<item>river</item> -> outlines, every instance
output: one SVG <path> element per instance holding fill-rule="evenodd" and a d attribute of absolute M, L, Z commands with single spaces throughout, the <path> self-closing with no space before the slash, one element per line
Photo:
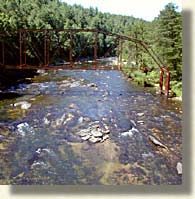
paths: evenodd
<path fill-rule="evenodd" d="M 158 95 L 154 91 L 134 85 L 125 78 L 121 71 L 91 70 L 62 70 L 54 71 L 44 71 L 33 78 L 31 83 L 12 86 L 6 91 L 20 94 L 10 99 L 4 99 L 0 101 L 0 184 L 72 184 L 102 185 L 147 184 L 155 185 L 164 184 L 182 184 L 181 168 L 182 158 L 182 114 L 181 103 Z"/>

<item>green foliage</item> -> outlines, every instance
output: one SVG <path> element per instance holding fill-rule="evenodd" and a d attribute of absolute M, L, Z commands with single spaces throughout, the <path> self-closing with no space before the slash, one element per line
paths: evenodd
<path fill-rule="evenodd" d="M 182 75 L 182 19 L 181 12 L 177 12 L 177 8 L 174 4 L 170 3 L 160 12 L 160 15 L 151 22 L 147 22 L 138 19 L 134 21 L 132 26 L 127 29 L 125 34 L 132 36 L 138 39 L 143 40 L 151 46 L 154 51 L 162 61 L 165 66 L 169 68 L 171 73 L 172 87 L 171 87 L 177 95 L 181 95 Z M 139 67 L 146 66 L 149 71 L 146 76 L 145 81 L 150 83 L 155 84 L 159 82 L 159 71 L 153 70 L 151 69 L 158 68 L 154 62 L 148 54 L 139 46 L 135 44 L 125 44 L 123 54 L 124 57 L 129 59 L 128 63 L 135 62 L 138 69 Z M 125 72 L 129 75 L 127 71 Z"/>
<path fill-rule="evenodd" d="M 171 89 L 177 96 L 182 96 L 182 82 L 175 81 L 171 81 L 170 83 Z"/>
<path fill-rule="evenodd" d="M 182 18 L 181 13 L 180 13 L 176 11 L 177 7 L 174 4 L 170 3 L 169 4 L 165 6 L 165 9 L 161 11 L 159 16 L 157 19 L 158 24 L 157 29 L 158 40 L 157 44 L 158 48 L 158 51 L 166 65 L 169 67 L 172 73 L 172 78 L 175 80 L 181 81 L 182 67 Z"/>
<path fill-rule="evenodd" d="M 159 77 L 160 75 L 158 70 L 154 70 L 150 72 L 147 74 L 147 82 L 150 82 L 150 84 L 158 84 L 159 82 Z"/>

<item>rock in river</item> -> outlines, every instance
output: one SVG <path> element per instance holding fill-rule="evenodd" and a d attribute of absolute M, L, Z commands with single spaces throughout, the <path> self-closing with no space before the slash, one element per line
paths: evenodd
<path fill-rule="evenodd" d="M 139 124 L 144 124 L 144 121 L 140 121 L 142 120 L 136 122 Z"/>
<path fill-rule="evenodd" d="M 98 130 L 93 129 L 91 132 L 91 134 L 95 137 L 102 137 L 104 135 Z"/>
<path fill-rule="evenodd" d="M 101 141 L 101 138 L 92 137 L 88 140 L 92 143 L 96 143 Z"/>
<path fill-rule="evenodd" d="M 31 128 L 27 122 L 23 122 L 25 123 L 21 123 L 17 125 L 17 130 L 19 134 L 19 135 L 23 136 L 27 135 L 25 134 L 30 132 L 31 134 L 33 131 L 32 126 Z"/>
<path fill-rule="evenodd" d="M 71 83 L 70 88 L 72 88 L 77 87 L 81 85 L 79 81 L 73 81 L 75 82 Z"/>
<path fill-rule="evenodd" d="M 76 105 L 72 103 L 72 104 L 69 105 L 69 108 L 72 109 L 76 109 L 78 107 Z"/>
<path fill-rule="evenodd" d="M 78 133 L 80 137 L 84 137 L 90 134 L 91 134 L 88 129 L 84 129 L 82 130 Z"/>
<path fill-rule="evenodd" d="M 110 132 L 110 130 L 108 129 L 106 130 L 102 130 L 100 131 L 104 134 L 109 134 Z"/>
<path fill-rule="evenodd" d="M 6 136 L 0 135 L 0 141 L 4 139 L 5 137 Z"/>
<path fill-rule="evenodd" d="M 20 101 L 22 102 L 18 102 L 14 104 L 15 108 L 17 106 L 21 106 L 21 109 L 27 110 L 28 109 L 32 106 L 31 105 L 30 103 L 25 101 Z"/>
<path fill-rule="evenodd" d="M 150 135 L 148 138 L 154 145 L 167 149 L 168 149 L 167 146 L 166 146 L 159 141 L 154 137 Z"/>
<path fill-rule="evenodd" d="M 128 131 L 124 132 L 121 133 L 121 136 L 125 136 L 123 137 L 128 136 L 130 137 L 133 136 L 134 133 L 139 133 L 139 132 L 135 127 L 131 127 L 133 128 Z"/>
<path fill-rule="evenodd" d="M 105 134 L 107 135 L 103 135 L 103 137 L 101 141 L 102 142 L 103 142 L 109 138 L 109 135 Z"/>
<path fill-rule="evenodd" d="M 182 173 L 182 163 L 178 162 L 176 167 L 177 169 L 178 174 L 181 175 Z"/>
<path fill-rule="evenodd" d="M 78 122 L 79 124 L 83 122 L 84 118 L 83 117 L 79 117 Z"/>
<path fill-rule="evenodd" d="M 137 113 L 137 116 L 142 117 L 140 116 L 144 116 L 144 113 Z"/>
<path fill-rule="evenodd" d="M 123 132 L 122 131 L 121 136 L 125 136 L 123 137 L 129 136 L 129 137 L 133 136 L 133 133 L 130 129 L 129 131 Z"/>
<path fill-rule="evenodd" d="M 89 133 L 88 135 L 86 135 L 82 137 L 80 138 L 85 141 L 89 139 L 91 136 Z"/>
<path fill-rule="evenodd" d="M 94 83 L 91 83 L 86 86 L 90 87 L 96 87 L 98 86 Z"/>

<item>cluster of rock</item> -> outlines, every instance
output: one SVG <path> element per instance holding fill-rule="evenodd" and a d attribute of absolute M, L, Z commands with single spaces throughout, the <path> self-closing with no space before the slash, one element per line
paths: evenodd
<path fill-rule="evenodd" d="M 76 80 L 74 79 L 68 78 L 68 79 L 61 81 L 60 84 L 59 89 L 63 89 L 68 87 L 72 88 L 82 86 L 82 87 L 86 87 L 86 86 L 88 87 L 97 88 L 97 85 L 95 83 L 91 83 L 85 84 L 85 79 Z"/>
<path fill-rule="evenodd" d="M 24 136 L 29 133 L 33 133 L 34 131 L 33 127 L 32 127 L 26 122 L 22 123 L 21 123 L 17 125 L 17 134 L 21 136 Z"/>
<path fill-rule="evenodd" d="M 81 138 L 84 141 L 88 141 L 92 143 L 103 142 L 109 138 L 109 135 L 107 135 L 111 132 L 110 131 L 107 127 L 105 130 L 100 128 L 100 126 L 99 125 L 95 125 L 86 129 L 82 129 L 78 134 Z"/>

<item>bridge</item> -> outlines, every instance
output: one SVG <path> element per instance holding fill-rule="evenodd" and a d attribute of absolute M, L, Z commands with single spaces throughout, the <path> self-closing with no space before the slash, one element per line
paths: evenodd
<path fill-rule="evenodd" d="M 19 29 L 21 30 L 0 33 L 0 65 L 1 69 L 54 69 L 52 70 L 61 69 L 95 69 L 118 70 L 123 70 L 123 59 L 122 55 L 124 42 L 134 42 L 141 50 L 145 50 L 150 56 L 156 64 L 159 69 L 160 75 L 159 81 L 160 93 L 164 93 L 168 98 L 170 87 L 170 70 L 166 67 L 158 56 L 149 45 L 145 42 L 136 38 L 101 30 L 91 29 Z M 98 43 L 102 37 L 111 37 L 114 42 L 108 47 L 107 47 L 102 51 L 98 47 Z M 88 39 L 84 41 L 82 45 L 78 47 L 77 43 L 78 39 L 82 40 L 84 32 L 87 35 Z M 117 55 L 117 60 L 106 58 L 114 55 Z M 164 86 L 165 90 L 162 90 Z"/>

